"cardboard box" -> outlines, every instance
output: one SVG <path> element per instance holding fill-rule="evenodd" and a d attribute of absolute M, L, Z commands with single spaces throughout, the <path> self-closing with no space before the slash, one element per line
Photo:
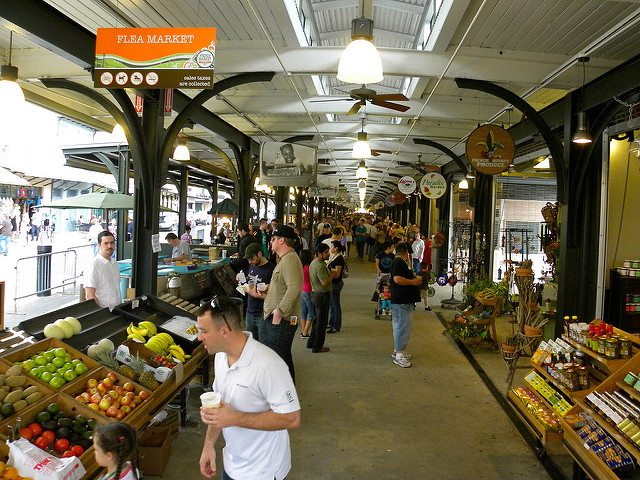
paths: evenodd
<path fill-rule="evenodd" d="M 145 475 L 163 475 L 167 463 L 171 452 L 171 448 L 170 429 L 166 427 L 148 427 L 142 434 L 139 440 L 139 451 L 140 467 Z"/>
<path fill-rule="evenodd" d="M 180 410 L 164 410 L 167 414 L 163 419 L 155 423 L 153 423 L 153 427 L 168 428 L 169 432 L 170 439 L 173 440 L 179 436 L 180 430 Z"/>
<path fill-rule="evenodd" d="M 155 353 L 143 345 L 143 344 L 130 339 L 125 341 L 118 348 L 116 352 L 116 360 L 117 360 L 130 366 L 131 361 L 131 357 L 135 357 L 136 353 L 145 361 L 149 362 L 151 356 L 155 354 Z M 162 367 L 154 368 L 147 364 L 144 368 L 144 370 L 151 371 L 159 382 L 165 382 L 174 372 L 174 370 L 166 367 Z"/>

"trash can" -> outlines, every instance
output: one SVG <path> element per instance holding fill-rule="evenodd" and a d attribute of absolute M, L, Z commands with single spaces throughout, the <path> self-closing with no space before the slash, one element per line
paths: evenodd
<path fill-rule="evenodd" d="M 51 290 L 49 289 L 51 286 L 51 259 L 52 245 L 37 245 L 37 273 L 36 280 L 37 296 L 42 297 L 51 295 Z"/>

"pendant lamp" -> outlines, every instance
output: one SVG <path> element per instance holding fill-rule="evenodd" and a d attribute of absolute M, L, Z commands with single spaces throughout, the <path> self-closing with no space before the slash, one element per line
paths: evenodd
<path fill-rule="evenodd" d="M 25 100 L 23 91 L 17 82 L 18 76 L 18 68 L 12 65 L 11 66 L 12 52 L 12 38 L 13 32 L 10 32 L 9 57 L 9 64 L 0 66 L 0 104 L 5 111 L 10 112 L 23 106 Z"/>
<path fill-rule="evenodd" d="M 360 180 L 364 180 L 368 179 L 368 172 L 364 160 L 361 160 L 361 161 L 356 172 L 356 178 Z"/>
<path fill-rule="evenodd" d="M 586 64 L 589 60 L 589 57 L 581 57 L 576 60 L 581 63 L 583 75 L 582 85 L 578 99 L 578 109 L 579 111 L 577 115 L 577 128 L 572 138 L 572 142 L 576 144 L 588 144 L 592 143 L 592 139 L 588 129 L 586 113 L 580 110 L 581 104 L 581 99 L 583 92 L 586 79 Z"/>
<path fill-rule="evenodd" d="M 186 144 L 186 136 L 182 134 L 178 134 L 178 145 L 175 149 L 172 158 L 177 161 L 190 161 L 190 153 L 188 148 Z"/>
<path fill-rule="evenodd" d="M 365 84 L 376 83 L 383 80 L 383 73 L 381 60 L 378 51 L 372 42 L 373 36 L 373 21 L 363 17 L 352 19 L 351 42 L 343 52 L 339 61 L 337 79 L 346 83 Z"/>

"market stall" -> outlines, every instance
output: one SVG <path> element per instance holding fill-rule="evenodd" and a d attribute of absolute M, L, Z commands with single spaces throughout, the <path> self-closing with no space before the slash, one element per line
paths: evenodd
<path fill-rule="evenodd" d="M 47 456 L 52 465 L 66 462 L 85 472 L 82 479 L 95 478 L 101 469 L 95 462 L 91 438 L 92 428 L 101 423 L 122 421 L 134 426 L 141 436 L 154 419 L 174 397 L 180 396 L 183 422 L 186 410 L 186 396 L 182 393 L 208 355 L 198 340 L 195 315 L 153 296 L 142 296 L 110 310 L 99 307 L 90 300 L 25 321 L 0 342 L 0 434 L 18 441 L 10 444 L 16 452 Z M 9 451 L 6 443 L 0 443 L 0 461 L 6 461 Z M 12 453 L 13 462 L 21 456 Z"/>

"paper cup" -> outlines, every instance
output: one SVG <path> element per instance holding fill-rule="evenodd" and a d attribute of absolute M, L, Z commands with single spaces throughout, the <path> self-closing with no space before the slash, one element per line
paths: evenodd
<path fill-rule="evenodd" d="M 257 284 L 257 290 L 261 292 L 266 290 L 266 284 L 262 282 Z"/>
<path fill-rule="evenodd" d="M 200 395 L 201 405 L 206 408 L 219 408 L 221 400 L 221 394 L 218 392 L 206 392 Z"/>

